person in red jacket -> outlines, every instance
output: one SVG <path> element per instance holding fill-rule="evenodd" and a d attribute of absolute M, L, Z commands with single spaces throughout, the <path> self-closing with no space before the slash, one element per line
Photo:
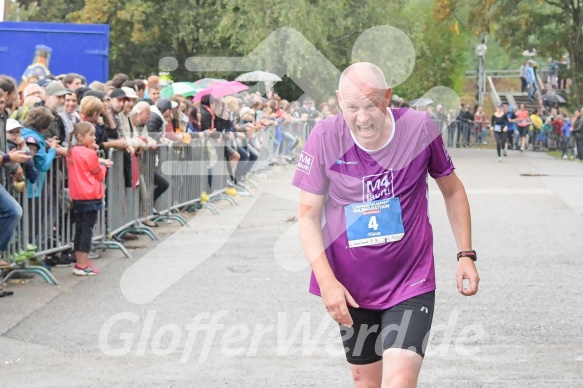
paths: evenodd
<path fill-rule="evenodd" d="M 67 159 L 69 190 L 76 218 L 74 244 L 76 263 L 72 273 L 79 276 L 86 276 L 97 275 L 100 271 L 87 259 L 91 244 L 93 228 L 97 220 L 98 212 L 102 209 L 104 194 L 104 181 L 107 168 L 112 166 L 113 162 L 109 160 L 98 158 L 96 151 L 97 147 L 95 140 L 95 127 L 86 121 L 75 124 L 69 140 L 69 147 Z"/>

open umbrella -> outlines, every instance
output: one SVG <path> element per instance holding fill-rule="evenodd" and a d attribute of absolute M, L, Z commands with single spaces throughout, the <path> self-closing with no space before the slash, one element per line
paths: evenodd
<path fill-rule="evenodd" d="M 552 103 L 566 103 L 566 101 L 564 98 L 557 94 L 551 93 L 545 93 L 547 94 L 543 94 L 541 97 L 542 100 L 545 101 Z"/>
<path fill-rule="evenodd" d="M 194 82 L 194 84 L 203 88 L 207 88 L 215 84 L 227 82 L 228 81 L 224 79 L 208 78 L 204 78 Z"/>
<path fill-rule="evenodd" d="M 418 107 L 425 106 L 429 105 L 433 103 L 433 100 L 426 98 L 420 98 L 418 99 L 417 99 L 410 101 L 410 106 L 413 107 Z"/>
<path fill-rule="evenodd" d="M 252 71 L 254 72 L 245 73 L 238 76 L 235 80 L 242 82 L 278 82 L 283 80 L 276 74 L 263 71 Z"/>
<path fill-rule="evenodd" d="M 228 81 L 230 82 L 219 83 L 204 89 L 197 93 L 194 99 L 194 102 L 197 102 L 201 100 L 202 96 L 207 95 L 211 95 L 216 98 L 218 98 L 229 95 L 234 94 L 248 89 L 248 86 L 236 81 Z"/>
<path fill-rule="evenodd" d="M 177 94 L 180 94 L 186 97 L 194 96 L 198 92 L 204 88 L 191 82 L 176 82 L 167 86 L 161 90 L 160 95 L 163 98 L 169 98 Z"/>

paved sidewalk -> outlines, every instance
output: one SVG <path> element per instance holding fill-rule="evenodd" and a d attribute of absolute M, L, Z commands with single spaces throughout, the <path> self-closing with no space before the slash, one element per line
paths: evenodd
<path fill-rule="evenodd" d="M 163 241 L 153 242 L 142 236 L 132 250 L 133 260 L 111 250 L 96 262 L 102 274 L 93 278 L 77 278 L 67 269 L 54 269 L 61 287 L 50 286 L 36 279 L 25 284 L 9 284 L 15 295 L 0 300 L 0 374 L 2 387 L 97 387 L 110 386 L 161 387 L 351 387 L 350 376 L 343 357 L 337 327 L 328 317 L 320 300 L 307 292 L 310 271 L 302 255 L 295 221 L 298 191 L 289 184 L 294 168 L 290 166 L 273 178 L 264 178 L 255 197 L 237 199 L 239 206 L 223 205 L 219 217 L 204 210 L 190 219 L 188 228 L 173 224 L 155 229 Z M 479 252 L 480 294 L 469 299 L 458 295 L 455 284 L 456 248 L 436 184 L 430 181 L 430 212 L 435 235 L 438 289 L 432 339 L 421 375 L 419 387 L 583 387 L 583 335 L 581 331 L 582 261 L 583 165 L 531 152 L 512 152 L 498 164 L 495 150 L 455 149 L 450 152 L 468 192 L 472 208 L 474 247 Z M 524 176 L 520 174 L 547 174 L 543 176 Z"/>

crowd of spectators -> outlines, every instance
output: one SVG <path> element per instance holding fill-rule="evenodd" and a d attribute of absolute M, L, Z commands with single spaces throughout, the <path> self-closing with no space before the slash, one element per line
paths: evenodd
<path fill-rule="evenodd" d="M 177 94 L 168 99 L 159 97 L 164 85 L 156 75 L 144 80 L 130 80 L 126 74 L 117 74 L 106 83 L 94 82 L 88 85 L 82 75 L 71 73 L 63 76 L 29 80 L 20 85 L 9 76 L 0 75 L 0 148 L 2 165 L 9 170 L 10 176 L 0 188 L 0 270 L 10 270 L 13 266 L 4 255 L 23 211 L 10 193 L 17 188 L 22 188 L 30 209 L 29 216 L 42 214 L 42 206 L 49 206 L 40 199 L 48 172 L 57 166 L 56 160 L 67 156 L 68 146 L 76 141 L 72 134 L 77 123 L 87 122 L 95 128 L 95 150 L 105 152 L 113 148 L 123 152 L 124 183 L 127 188 L 137 186 L 136 177 L 131 170 L 133 160 L 146 150 L 156 151 L 159 145 L 170 142 L 187 143 L 198 141 L 204 144 L 209 160 L 209 180 L 207 190 L 213 191 L 212 164 L 224 159 L 228 168 L 230 193 L 244 194 L 246 190 L 246 178 L 262 153 L 263 143 L 258 133 L 268 128 L 274 128 L 273 149 L 263 150 L 278 164 L 293 162 L 300 142 L 298 131 L 292 130 L 339 113 L 339 107 L 334 97 L 317 106 L 313 99 L 307 97 L 301 102 L 282 99 L 276 92 L 270 91 L 265 97 L 258 92 L 244 92 L 234 95 L 217 98 L 208 94 L 195 103 L 192 99 Z M 47 254 L 41 263 L 46 267 L 72 265 L 76 260 L 72 249 L 58 254 Z M 157 170 L 154 174 L 154 202 L 168 189 L 169 181 Z M 29 241 L 32 246 L 40 242 L 39 223 L 30 222 Z M 125 233 L 123 239 L 136 239 L 136 235 Z M 151 220 L 144 220 L 146 226 L 156 226 Z M 94 259 L 99 253 L 92 251 L 89 258 Z"/>

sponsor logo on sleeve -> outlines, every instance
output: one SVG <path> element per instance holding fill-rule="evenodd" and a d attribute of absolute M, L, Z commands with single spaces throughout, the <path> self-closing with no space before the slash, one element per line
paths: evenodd
<path fill-rule="evenodd" d="M 299 158 L 296 169 L 305 173 L 308 175 L 310 175 L 311 170 L 314 159 L 314 157 L 303 150 Z"/>
<path fill-rule="evenodd" d="M 451 163 L 452 161 L 448 151 L 446 147 L 445 143 L 442 144 L 444 153 L 447 161 Z"/>

